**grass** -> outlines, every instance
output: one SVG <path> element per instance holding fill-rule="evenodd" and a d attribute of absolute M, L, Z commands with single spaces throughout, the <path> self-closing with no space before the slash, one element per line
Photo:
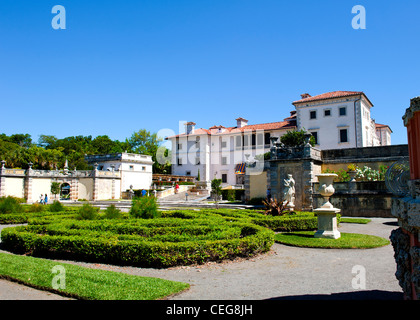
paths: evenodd
<path fill-rule="evenodd" d="M 26 256 L 20 256 L 4 253 L 0 253 L 0 278 L 11 280 L 39 289 L 53 292 L 62 295 L 78 299 L 97 300 L 151 300 L 160 299 L 172 294 L 177 293 L 188 288 L 189 284 L 156 278 L 129 275 L 124 273 L 94 269 L 87 268 L 70 264 L 61 263 L 54 261 Z M 60 265 L 64 267 L 65 273 L 65 289 L 53 289 L 53 278 L 64 275 L 61 273 L 53 273 L 52 270 L 55 265 Z"/>
<path fill-rule="evenodd" d="M 298 232 L 289 232 L 279 233 L 275 235 L 275 241 L 279 243 L 300 247 L 321 248 L 353 249 L 363 249 L 374 248 L 388 245 L 390 242 L 386 239 L 377 236 L 352 233 L 341 233 L 341 237 L 337 239 L 313 238 L 314 231 L 300 231 Z"/>
<path fill-rule="evenodd" d="M 366 224 L 372 221 L 370 220 L 372 219 L 360 218 L 353 218 L 341 217 L 340 222 L 341 223 L 349 223 L 362 224 Z"/>

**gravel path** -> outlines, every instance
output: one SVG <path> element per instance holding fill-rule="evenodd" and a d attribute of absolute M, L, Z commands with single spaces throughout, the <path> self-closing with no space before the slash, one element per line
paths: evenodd
<path fill-rule="evenodd" d="M 369 299 L 402 299 L 402 291 L 395 277 L 396 266 L 393 256 L 393 249 L 391 245 L 373 249 L 321 249 L 299 248 L 278 244 L 274 244 L 270 252 L 263 254 L 251 259 L 241 259 L 220 263 L 208 263 L 204 265 L 163 269 L 124 267 L 78 262 L 71 262 L 83 266 L 122 272 L 135 275 L 155 277 L 189 283 L 192 288 L 170 298 L 175 300 L 180 299 L 200 300 L 205 299 L 213 300 L 236 299 L 307 299 L 311 298 L 320 299 L 324 298 Z M 392 229 L 397 228 L 395 218 L 372 218 L 372 222 L 366 225 L 352 224 L 342 224 L 339 231 L 377 235 L 388 239 Z M 366 272 L 366 286 L 364 290 L 352 288 L 352 280 L 358 275 L 352 272 L 354 265 L 363 266 Z M 42 298 L 52 298 L 56 295 L 45 294 Z M 24 300 L 26 292 L 20 291 L 20 295 Z M 0 299 L 4 299 L 4 295 L 0 295 Z M 0 291 L 4 288 L 0 285 Z"/>

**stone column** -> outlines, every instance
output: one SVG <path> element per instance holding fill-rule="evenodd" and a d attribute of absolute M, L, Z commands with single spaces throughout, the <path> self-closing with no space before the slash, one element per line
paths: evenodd
<path fill-rule="evenodd" d="M 400 228 L 392 231 L 390 239 L 394 249 L 394 255 L 397 266 L 396 276 L 403 291 L 406 299 L 416 300 L 420 300 L 420 147 L 420 96 L 410 100 L 410 106 L 403 117 L 404 124 L 407 128 L 410 169 L 410 180 L 408 182 L 409 193 L 405 195 L 393 198 L 391 205 L 391 212 L 393 216 L 397 217 Z"/>
<path fill-rule="evenodd" d="M 26 175 L 24 185 L 24 196 L 27 202 L 30 203 L 32 202 L 32 169 L 33 163 L 29 162 L 28 164 L 28 168 L 26 171 Z"/>
<path fill-rule="evenodd" d="M 407 128 L 407 133 L 409 153 L 410 171 L 410 179 L 420 179 L 420 121 L 420 96 L 415 98 L 411 99 L 410 104 L 410 108 L 407 109 L 405 115 L 403 116 L 404 124 Z"/>
<path fill-rule="evenodd" d="M 71 188 L 70 191 L 70 200 L 76 201 L 77 199 L 78 201 L 78 193 L 79 195 L 78 188 L 78 179 L 76 177 L 72 177 L 70 184 Z"/>
<path fill-rule="evenodd" d="M 116 197 L 115 182 L 115 178 L 112 178 L 112 199 L 115 199 Z"/>
<path fill-rule="evenodd" d="M 0 197 L 5 197 L 6 193 L 5 176 L 4 176 L 6 168 L 5 167 L 6 161 L 4 160 L 1 161 L 0 172 Z"/>
<path fill-rule="evenodd" d="M 94 168 L 92 172 L 93 182 L 93 190 L 92 194 L 93 198 L 93 201 L 97 201 L 99 198 L 99 187 L 98 170 L 98 163 L 94 163 Z"/>

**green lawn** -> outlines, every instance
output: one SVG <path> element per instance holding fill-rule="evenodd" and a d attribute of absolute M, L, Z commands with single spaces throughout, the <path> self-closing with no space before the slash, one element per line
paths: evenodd
<path fill-rule="evenodd" d="M 117 272 L 86 268 L 70 264 L 60 263 L 50 260 L 25 256 L 20 256 L 4 253 L 0 253 L 0 278 L 12 279 L 19 282 L 39 289 L 55 292 L 60 294 L 78 299 L 103 300 L 152 300 L 159 299 L 172 294 L 177 293 L 188 288 L 189 284 L 156 278 L 135 276 Z M 53 273 L 52 270 L 55 265 L 60 265 L 64 267 L 65 275 L 65 288 L 54 291 L 53 286 L 53 278 L 62 276 L 64 274 L 59 272 Z"/>
<path fill-rule="evenodd" d="M 355 218 L 341 217 L 340 219 L 340 223 L 349 223 L 362 224 L 366 224 L 372 221 L 370 220 L 372 219 L 360 218 Z"/>
<path fill-rule="evenodd" d="M 388 240 L 380 237 L 370 235 L 351 233 L 341 233 L 341 237 L 337 239 L 313 238 L 314 231 L 302 231 L 298 232 L 289 232 L 279 233 L 275 235 L 275 241 L 283 244 L 301 247 L 322 248 L 354 249 L 363 249 L 379 247 L 387 245 L 390 243 Z"/>

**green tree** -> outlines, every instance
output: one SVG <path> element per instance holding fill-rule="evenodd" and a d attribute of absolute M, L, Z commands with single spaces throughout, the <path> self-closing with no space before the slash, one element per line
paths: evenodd
<path fill-rule="evenodd" d="M 301 146 L 305 145 L 305 136 L 308 132 L 307 133 L 304 129 L 298 130 L 300 131 L 295 130 L 289 131 L 280 138 L 280 141 L 287 147 L 294 147 Z M 309 142 L 313 147 L 315 144 L 315 139 L 312 135 L 309 141 Z"/>
<path fill-rule="evenodd" d="M 52 182 L 51 185 L 51 190 L 50 188 L 51 193 L 56 197 L 54 198 L 57 198 L 57 194 L 61 193 L 60 192 L 60 183 L 58 182 Z"/>
<path fill-rule="evenodd" d="M 218 208 L 218 204 L 219 196 L 220 196 L 222 191 L 222 186 L 221 188 L 222 180 L 220 179 L 216 179 L 216 178 L 211 181 L 211 188 L 214 199 L 216 206 L 216 208 Z"/>

